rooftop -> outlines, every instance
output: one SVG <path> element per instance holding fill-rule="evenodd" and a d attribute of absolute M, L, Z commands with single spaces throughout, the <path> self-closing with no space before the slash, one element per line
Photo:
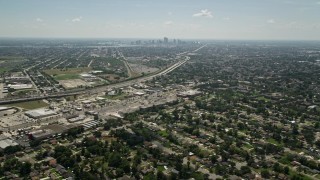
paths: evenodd
<path fill-rule="evenodd" d="M 11 146 L 15 146 L 19 144 L 17 143 L 11 139 L 9 138 L 4 139 L 0 140 L 0 148 L 2 149 L 6 149 L 4 148 Z"/>
<path fill-rule="evenodd" d="M 26 111 L 25 113 L 26 115 L 33 118 L 38 118 L 45 117 L 57 114 L 55 111 L 43 108 L 34 110 Z"/>

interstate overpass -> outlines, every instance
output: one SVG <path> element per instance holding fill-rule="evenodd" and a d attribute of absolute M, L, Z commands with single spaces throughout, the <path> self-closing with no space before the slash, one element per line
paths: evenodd
<path fill-rule="evenodd" d="M 183 60 L 181 60 L 167 68 L 158 72 L 154 74 L 150 74 L 145 76 L 127 80 L 125 81 L 114 84 L 107 85 L 96 87 L 95 88 L 76 91 L 70 92 L 63 92 L 45 95 L 36 96 L 19 98 L 5 99 L 0 101 L 0 105 L 29 101 L 46 99 L 63 97 L 77 95 L 86 93 L 87 94 L 95 94 L 106 91 L 107 89 L 114 88 L 119 88 L 132 85 L 138 83 L 146 81 L 151 80 L 156 77 L 164 75 L 169 73 L 182 65 L 187 62 L 190 58 L 189 56 L 183 56 Z"/>

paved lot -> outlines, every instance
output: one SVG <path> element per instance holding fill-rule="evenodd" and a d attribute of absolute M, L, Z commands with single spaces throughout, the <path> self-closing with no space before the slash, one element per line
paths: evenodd
<path fill-rule="evenodd" d="M 4 98 L 3 91 L 4 84 L 2 83 L 0 83 L 0 99 L 3 98 Z"/>

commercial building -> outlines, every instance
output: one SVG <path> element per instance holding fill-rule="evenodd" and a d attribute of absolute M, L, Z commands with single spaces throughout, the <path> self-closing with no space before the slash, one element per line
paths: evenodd
<path fill-rule="evenodd" d="M 34 131 L 29 134 L 29 138 L 35 140 L 40 140 L 48 138 L 56 134 L 56 132 L 50 129 L 43 129 L 35 131 Z"/>
<path fill-rule="evenodd" d="M 164 42 L 166 45 L 169 41 L 170 40 L 166 37 L 164 37 Z"/>
<path fill-rule="evenodd" d="M 72 118 L 67 118 L 67 121 L 70 123 L 78 122 L 83 120 L 87 117 L 83 115 L 78 115 L 80 116 L 70 117 Z"/>
<path fill-rule="evenodd" d="M 190 97 L 202 94 L 202 92 L 197 90 L 187 90 L 189 91 L 185 91 L 177 94 L 178 97 Z"/>
<path fill-rule="evenodd" d="M 79 127 L 79 125 L 75 124 L 70 125 L 66 125 L 52 124 L 53 125 L 44 126 L 40 129 L 38 129 L 29 133 L 29 138 L 35 140 L 41 140 L 57 136 L 62 134 L 63 133 L 67 132 L 68 130 L 74 128 Z"/>
<path fill-rule="evenodd" d="M 58 114 L 54 111 L 49 109 L 41 108 L 42 109 L 30 110 L 25 112 L 25 115 L 31 118 L 38 119 L 51 116 Z"/>
<path fill-rule="evenodd" d="M 15 90 L 30 89 L 34 86 L 31 84 L 8 84 L 8 87 Z"/>
<path fill-rule="evenodd" d="M 2 149 L 2 150 L 6 148 L 7 147 L 11 146 L 15 146 L 19 144 L 18 143 L 8 137 L 4 136 L 5 135 L 0 135 L 0 149 Z"/>
<path fill-rule="evenodd" d="M 87 122 L 82 124 L 82 126 L 83 126 L 85 130 L 89 129 L 98 125 L 100 123 L 98 121 L 92 120 L 93 121 L 89 121 Z"/>

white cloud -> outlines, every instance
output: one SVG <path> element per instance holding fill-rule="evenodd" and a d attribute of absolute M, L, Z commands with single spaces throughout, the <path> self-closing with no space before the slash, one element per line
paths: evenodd
<path fill-rule="evenodd" d="M 171 12 L 166 13 L 170 16 L 174 13 Z"/>
<path fill-rule="evenodd" d="M 293 29 L 297 29 L 299 27 L 297 22 L 293 21 L 293 22 L 288 23 L 283 26 L 286 28 Z"/>
<path fill-rule="evenodd" d="M 121 24 L 117 24 L 109 23 L 105 25 L 105 28 L 122 28 L 125 26 Z"/>
<path fill-rule="evenodd" d="M 164 25 L 173 25 L 173 21 L 166 21 L 165 20 Z"/>
<path fill-rule="evenodd" d="M 318 4 L 319 5 L 320 5 L 320 1 L 316 3 Z"/>
<path fill-rule="evenodd" d="M 212 12 L 206 9 L 202 10 L 198 13 L 193 14 L 193 17 L 205 17 L 212 18 L 213 17 Z"/>
<path fill-rule="evenodd" d="M 275 20 L 274 19 L 271 19 L 267 20 L 267 23 L 272 24 L 276 23 L 275 22 Z"/>
<path fill-rule="evenodd" d="M 232 19 L 229 17 L 224 17 L 223 20 L 228 21 Z"/>
<path fill-rule="evenodd" d="M 39 18 L 34 19 L 38 22 L 43 22 L 43 19 Z"/>
<path fill-rule="evenodd" d="M 82 19 L 81 15 L 80 17 L 73 18 L 71 21 L 74 22 L 80 22 Z"/>

